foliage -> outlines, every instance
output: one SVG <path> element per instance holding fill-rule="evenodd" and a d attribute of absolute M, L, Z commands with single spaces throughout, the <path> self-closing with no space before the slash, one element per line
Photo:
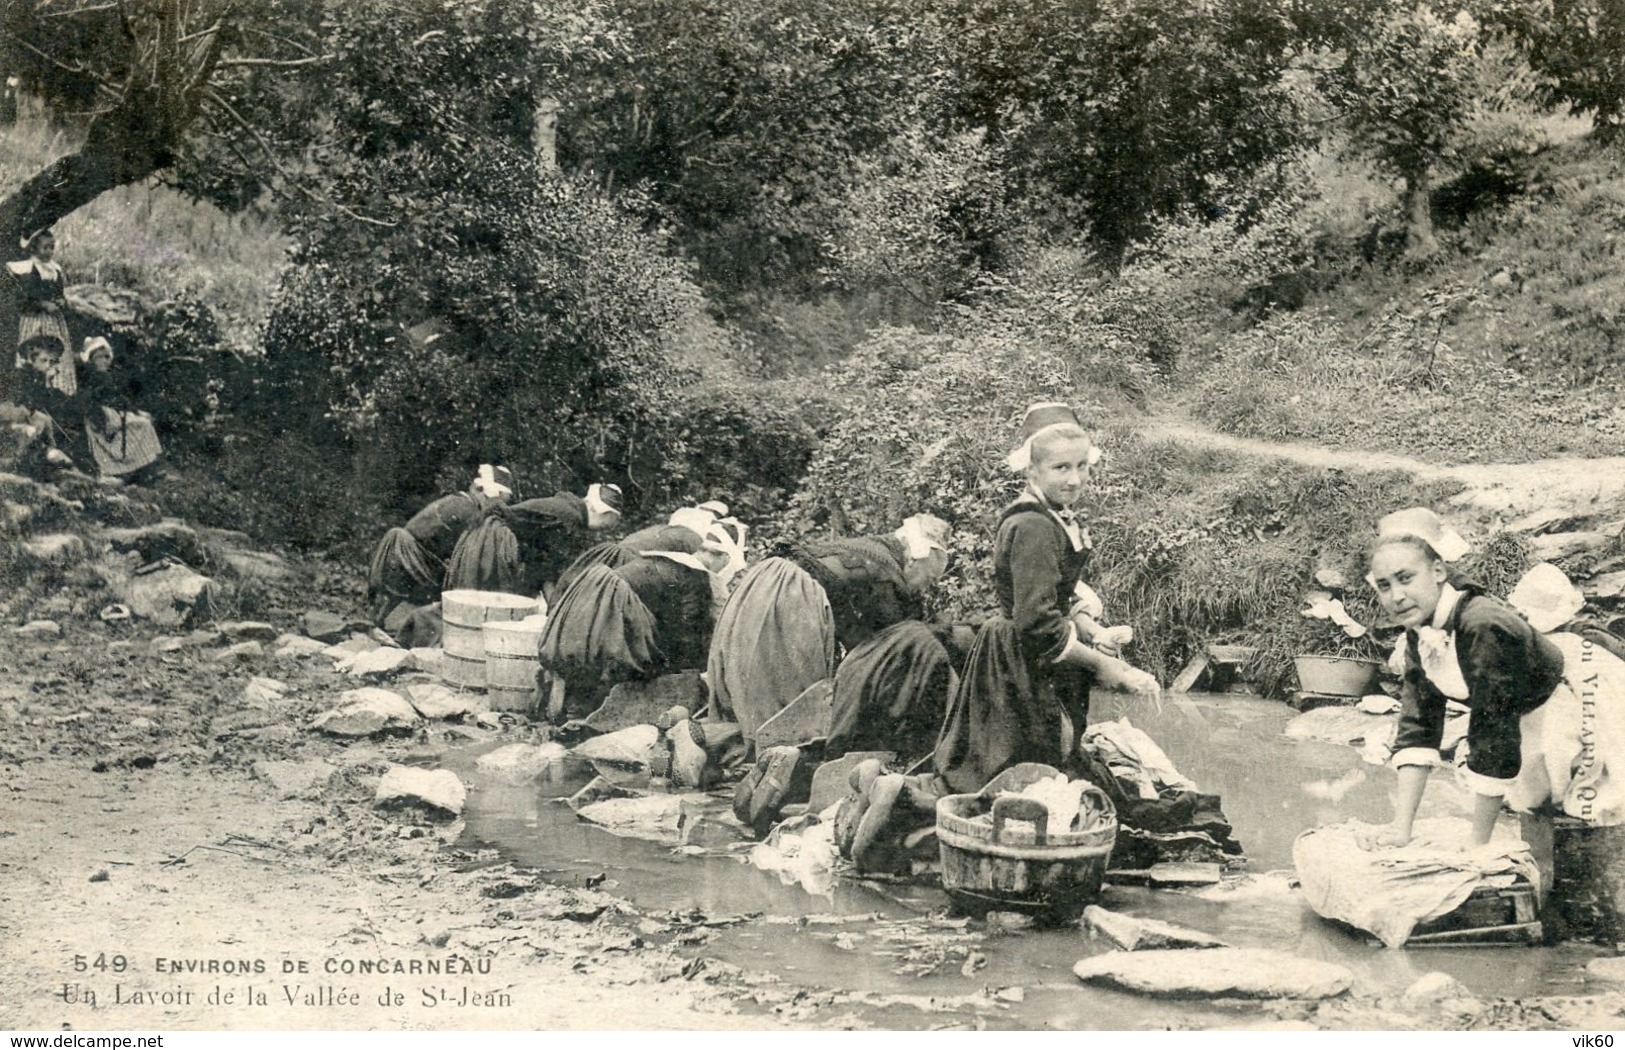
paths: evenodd
<path fill-rule="evenodd" d="M 1567 104 L 1576 112 L 1592 114 L 1603 127 L 1616 128 L 1625 112 L 1625 8 L 1608 0 L 1480 0 L 1484 19 L 1505 28 L 1526 47 L 1532 67 L 1548 78 L 1544 94 L 1553 101 Z"/>
<path fill-rule="evenodd" d="M 992 145 L 1007 151 L 1015 177 L 1038 205 L 1054 197 L 1066 202 L 1105 258 L 1115 261 L 1129 244 L 1148 235 L 1155 220 L 1186 207 L 1226 203 L 1211 198 L 1209 180 L 1260 177 L 1307 142 L 1299 95 L 1285 78 L 1295 36 L 1286 5 L 1256 0 L 1096 0 L 1082 4 L 1059 0 L 961 0 L 943 9 L 959 68 L 958 105 L 964 124 L 988 129 Z"/>

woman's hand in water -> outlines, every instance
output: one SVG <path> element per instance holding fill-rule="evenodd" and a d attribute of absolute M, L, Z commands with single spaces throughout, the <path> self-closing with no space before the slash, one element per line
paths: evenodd
<path fill-rule="evenodd" d="M 1402 847 L 1408 844 L 1411 838 L 1410 830 L 1397 824 L 1380 826 L 1367 826 L 1356 832 L 1356 842 L 1362 849 L 1371 850 Z"/>
<path fill-rule="evenodd" d="M 1126 667 L 1120 678 L 1120 687 L 1142 698 L 1160 702 L 1161 696 L 1161 688 L 1156 678 L 1149 673 L 1134 667 Z"/>

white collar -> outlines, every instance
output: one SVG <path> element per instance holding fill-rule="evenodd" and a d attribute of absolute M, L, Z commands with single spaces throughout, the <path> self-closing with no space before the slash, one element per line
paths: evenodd
<path fill-rule="evenodd" d="M 24 276 L 32 270 L 37 271 L 42 277 L 52 280 L 59 278 L 61 274 L 61 269 L 59 264 L 53 261 L 48 263 L 39 261 L 37 258 L 31 257 L 29 259 L 5 263 L 7 268 L 13 275 Z"/>
<path fill-rule="evenodd" d="M 1441 630 L 1450 619 L 1464 594 L 1448 583 L 1442 584 L 1440 597 L 1430 624 L 1433 628 Z"/>

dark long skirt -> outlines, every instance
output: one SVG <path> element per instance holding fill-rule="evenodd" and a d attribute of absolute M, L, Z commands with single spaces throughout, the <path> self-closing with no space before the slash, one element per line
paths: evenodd
<path fill-rule="evenodd" d="M 458 541 L 448 562 L 443 586 L 444 590 L 471 590 L 525 594 L 524 575 L 518 541 L 511 527 L 497 515 L 490 515 L 463 534 Z"/>
<path fill-rule="evenodd" d="M 745 739 L 754 743 L 757 728 L 816 682 L 834 675 L 835 631 L 829 601 L 822 587 L 804 570 L 785 558 L 769 558 L 747 570 L 720 614 L 712 638 L 707 673 L 719 717 L 737 722 Z"/>
<path fill-rule="evenodd" d="M 896 751 L 907 762 L 931 753 L 941 731 L 944 715 L 958 685 L 958 676 L 947 651 L 929 627 L 917 621 L 904 621 L 888 628 L 846 654 L 835 673 L 831 730 L 825 753 L 835 758 L 849 751 Z"/>
<path fill-rule="evenodd" d="M 1002 616 L 987 621 L 977 633 L 935 753 L 935 767 L 956 792 L 976 792 L 1002 770 L 1023 762 L 1043 763 L 1069 773 L 1077 771 L 1077 745 L 1086 726 L 1091 673 L 1027 655 L 1011 620 Z"/>
<path fill-rule="evenodd" d="M 403 603 L 415 606 L 425 606 L 437 600 L 445 567 L 440 559 L 426 549 L 404 528 L 394 527 L 387 532 L 376 547 L 369 566 L 367 594 L 376 623 L 381 627 L 394 608 Z"/>
<path fill-rule="evenodd" d="M 556 585 L 556 591 L 560 595 L 567 591 L 573 582 L 589 567 L 597 565 L 613 570 L 636 560 L 638 554 L 624 546 L 621 541 L 607 541 L 588 548 L 562 571 Z"/>
<path fill-rule="evenodd" d="M 657 643 L 655 622 L 650 612 L 625 580 L 608 566 L 588 565 L 565 589 L 549 613 L 540 645 L 540 661 L 545 668 L 570 680 L 613 682 L 656 676 L 664 662 Z"/>

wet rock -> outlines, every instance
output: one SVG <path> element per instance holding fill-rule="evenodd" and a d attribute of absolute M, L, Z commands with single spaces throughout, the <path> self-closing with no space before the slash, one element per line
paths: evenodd
<path fill-rule="evenodd" d="M 283 699 L 290 687 L 278 680 L 256 676 L 250 680 L 244 691 L 243 698 L 245 703 L 257 707 L 269 707 Z"/>
<path fill-rule="evenodd" d="M 994 990 L 993 994 L 995 999 L 1004 1002 L 1020 1004 L 1024 1002 L 1025 998 L 1024 988 L 1017 986 L 1009 986 Z"/>
<path fill-rule="evenodd" d="M 567 800 L 567 804 L 574 810 L 578 811 L 585 806 L 608 799 L 637 797 L 640 793 L 617 784 L 599 775 L 591 780 Z"/>
<path fill-rule="evenodd" d="M 874 759 L 889 767 L 897 761 L 897 755 L 892 752 L 851 752 L 839 758 L 820 764 L 813 776 L 808 811 L 814 813 L 821 813 L 830 806 L 841 801 L 851 790 L 849 779 L 853 770 L 864 761 Z"/>
<path fill-rule="evenodd" d="M 468 792 L 456 774 L 448 770 L 425 770 L 407 766 L 391 765 L 385 772 L 378 785 L 374 801 L 377 806 L 422 806 L 454 817 L 461 814 Z"/>
<path fill-rule="evenodd" d="M 211 618 L 213 605 L 218 601 L 218 587 L 212 579 L 180 564 L 163 564 L 152 570 L 135 574 L 126 583 L 122 599 L 135 615 L 150 620 L 159 626 L 176 627 L 206 621 Z"/>
<path fill-rule="evenodd" d="M 654 794 L 602 800 L 585 805 L 575 810 L 578 817 L 600 826 L 613 834 L 674 845 L 680 844 L 680 825 L 683 796 L 664 794 Z"/>
<path fill-rule="evenodd" d="M 312 724 L 313 728 L 335 735 L 354 737 L 367 736 L 382 732 L 413 728 L 418 722 L 417 711 L 398 693 L 378 688 L 364 688 L 346 692 L 339 697 L 341 707 L 319 714 Z"/>
<path fill-rule="evenodd" d="M 226 663 L 247 663 L 264 656 L 264 648 L 258 641 L 245 641 L 228 646 L 215 653 L 212 658 L 215 662 Z"/>
<path fill-rule="evenodd" d="M 54 620 L 42 619 L 32 621 L 13 629 L 13 634 L 23 639 L 39 641 L 50 641 L 60 639 L 62 635 L 62 627 Z"/>
<path fill-rule="evenodd" d="M 1147 873 L 1151 885 L 1174 886 L 1204 886 L 1218 884 L 1222 878 L 1222 869 L 1219 863 L 1159 863 L 1151 866 Z"/>
<path fill-rule="evenodd" d="M 1173 998 L 1302 999 L 1327 999 L 1346 993 L 1352 982 L 1352 973 L 1343 966 L 1266 949 L 1216 948 L 1197 951 L 1165 950 L 1108 953 L 1078 961 L 1073 974 L 1086 983 L 1102 984 L 1141 994 Z"/>
<path fill-rule="evenodd" d="M 1021 912 L 1007 911 L 992 911 L 985 916 L 989 932 L 1005 935 L 1029 931 L 1035 926 L 1034 916 Z"/>
<path fill-rule="evenodd" d="M 300 616 L 300 626 L 306 636 L 331 645 L 343 641 L 349 634 L 347 621 L 343 618 L 331 613 L 319 610 L 311 610 Z"/>
<path fill-rule="evenodd" d="M 1618 985 L 1625 986 L 1625 956 L 1592 959 L 1585 965 L 1584 974 L 1587 979 Z"/>
<path fill-rule="evenodd" d="M 489 703 L 485 695 L 455 690 L 441 683 L 412 683 L 405 688 L 411 703 L 421 716 L 427 719 L 454 719 L 489 710 Z"/>
<path fill-rule="evenodd" d="M 1136 917 L 1110 911 L 1097 905 L 1090 905 L 1083 913 L 1083 921 L 1091 931 L 1104 936 L 1118 947 L 1126 951 L 1166 949 L 1198 949 L 1229 947 L 1226 943 L 1203 932 L 1156 920 Z"/>
<path fill-rule="evenodd" d="M 170 653 L 179 651 L 187 647 L 187 642 L 184 637 L 170 636 L 158 636 L 153 639 L 152 647 L 155 652 L 162 653 Z"/>
<path fill-rule="evenodd" d="M 183 522 L 173 519 L 164 519 L 154 524 L 133 528 L 116 528 L 107 530 L 105 537 L 111 548 L 118 553 L 136 552 L 144 564 L 171 558 L 193 565 L 204 565 L 207 560 L 206 552 L 196 532 Z"/>
<path fill-rule="evenodd" d="M 593 763 L 595 769 L 604 775 L 621 775 L 640 772 L 647 774 L 654 749 L 659 740 L 660 732 L 654 725 L 639 725 L 584 741 L 573 749 L 574 754 Z"/>
<path fill-rule="evenodd" d="M 286 659 L 306 659 L 324 652 L 329 646 L 325 643 L 308 637 L 283 634 L 276 641 L 275 657 Z"/>
<path fill-rule="evenodd" d="M 335 669 L 353 676 L 380 679 L 405 671 L 415 669 L 410 653 L 405 649 L 380 647 L 358 653 L 338 663 Z"/>
<path fill-rule="evenodd" d="M 601 733 L 610 733 L 642 724 L 653 724 L 662 713 L 675 706 L 682 706 L 692 711 L 704 706 L 708 698 L 707 689 L 698 672 L 683 672 L 650 680 L 620 683 L 613 687 L 601 706 L 583 719 L 583 723 Z"/>
<path fill-rule="evenodd" d="M 72 563 L 83 559 L 87 554 L 87 545 L 81 537 L 72 533 L 51 533 L 30 538 L 23 543 L 24 550 L 35 558 L 43 561 L 57 563 Z"/>
<path fill-rule="evenodd" d="M 335 771 L 335 767 L 322 760 L 302 761 L 258 761 L 253 766 L 255 775 L 268 782 L 276 789 L 278 799 L 304 798 L 317 794 L 316 789 L 325 785 Z"/>
<path fill-rule="evenodd" d="M 185 641 L 188 647 L 205 647 L 217 645 L 224 641 L 223 635 L 215 629 L 199 628 L 191 631 L 185 636 Z"/>
<path fill-rule="evenodd" d="M 811 686 L 785 707 L 759 726 L 756 731 L 754 742 L 758 754 L 769 748 L 777 746 L 791 746 L 800 747 L 828 737 L 833 703 L 833 680 L 826 679 Z"/>
<path fill-rule="evenodd" d="M 476 760 L 475 768 L 487 777 L 507 783 L 522 784 L 539 779 L 559 769 L 569 752 L 563 745 L 551 742 L 538 745 L 516 743 L 495 749 Z"/>
<path fill-rule="evenodd" d="M 1413 1008 L 1436 1005 L 1448 1000 L 1461 1000 L 1473 998 L 1473 993 L 1456 978 L 1446 973 L 1436 971 L 1425 974 L 1407 987 L 1401 997 L 1406 1005 Z"/>
<path fill-rule="evenodd" d="M 217 624 L 217 630 L 227 638 L 233 641 L 251 640 L 265 642 L 272 642 L 278 639 L 279 633 L 271 624 L 257 621 L 233 621 Z"/>
<path fill-rule="evenodd" d="M 750 829 L 716 809 L 715 805 L 685 802 L 680 805 L 678 828 L 680 843 L 686 846 L 694 846 L 706 849 L 721 849 L 740 842 L 751 841 L 754 837 Z"/>

